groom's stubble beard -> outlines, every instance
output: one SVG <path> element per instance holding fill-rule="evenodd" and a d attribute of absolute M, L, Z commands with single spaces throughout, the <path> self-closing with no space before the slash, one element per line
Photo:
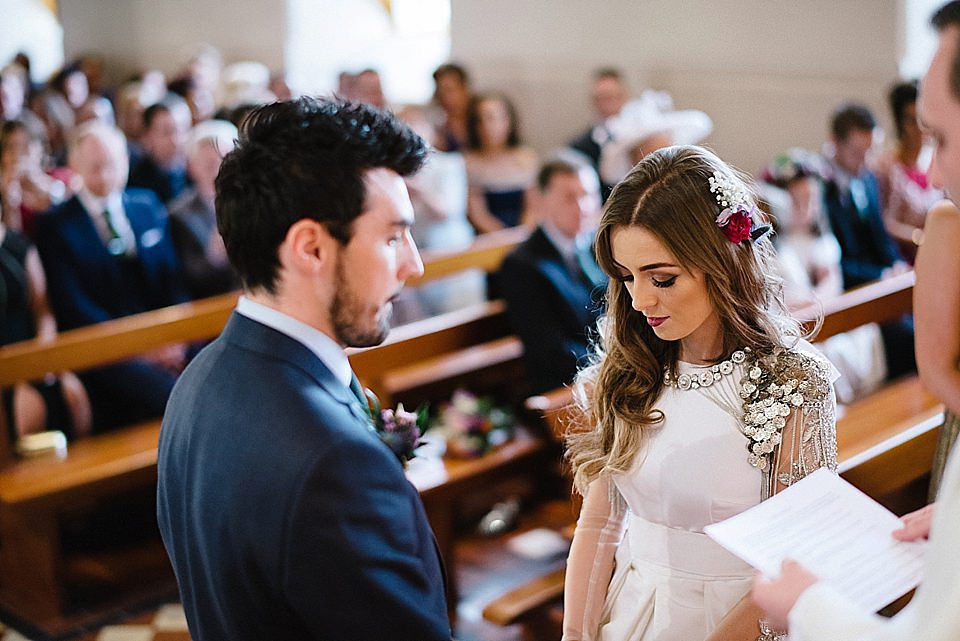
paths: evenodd
<path fill-rule="evenodd" d="M 361 300 L 357 293 L 349 284 L 342 255 L 338 253 L 334 272 L 334 295 L 331 304 L 330 315 L 335 335 L 339 342 L 349 347 L 368 347 L 378 345 L 383 342 L 389 332 L 392 307 L 388 301 L 375 308 Z"/>

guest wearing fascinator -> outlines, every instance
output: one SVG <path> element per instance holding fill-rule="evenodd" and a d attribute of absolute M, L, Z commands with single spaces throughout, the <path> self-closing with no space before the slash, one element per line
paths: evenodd
<path fill-rule="evenodd" d="M 617 114 L 607 119 L 604 126 L 609 135 L 608 140 L 602 144 L 599 165 L 600 179 L 606 184 L 617 184 L 637 162 L 653 151 L 675 144 L 697 144 L 709 135 L 714 127 L 712 121 L 704 112 L 696 110 L 674 110 L 671 97 L 664 92 L 647 90 L 637 99 L 627 102 Z"/>

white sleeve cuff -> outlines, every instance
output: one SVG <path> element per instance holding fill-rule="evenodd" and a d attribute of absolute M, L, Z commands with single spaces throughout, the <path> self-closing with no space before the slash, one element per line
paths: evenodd
<path fill-rule="evenodd" d="M 790 641 L 855 641 L 879 638 L 874 635 L 885 625 L 886 620 L 874 614 L 863 611 L 841 594 L 823 583 L 816 583 L 804 592 L 796 602 L 788 616 L 789 634 Z"/>

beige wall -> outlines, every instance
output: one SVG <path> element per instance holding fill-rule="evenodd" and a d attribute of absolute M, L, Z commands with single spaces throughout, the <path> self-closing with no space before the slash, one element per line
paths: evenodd
<path fill-rule="evenodd" d="M 624 70 L 634 90 L 650 87 L 671 91 L 679 108 L 703 108 L 715 121 L 715 131 L 707 142 L 724 157 L 748 171 L 754 171 L 774 153 L 793 144 L 817 149 L 826 134 L 826 121 L 832 109 L 847 98 L 861 100 L 876 110 L 882 124 L 888 123 L 883 93 L 898 73 L 906 12 L 918 12 L 929 0 L 501 0 L 452 0 L 452 57 L 470 66 L 479 88 L 505 89 L 518 103 L 527 140 L 543 152 L 561 144 L 584 128 L 591 117 L 587 95 L 589 73 L 598 66 L 614 65 Z M 70 0 L 58 3 L 67 58 L 89 50 L 101 51 L 111 60 L 124 60 L 125 71 L 150 65 L 172 73 L 199 42 L 209 42 L 221 49 L 227 62 L 243 59 L 259 59 L 275 70 L 283 67 L 289 3 L 279 0 Z"/>
<path fill-rule="evenodd" d="M 265 63 L 272 69 L 282 69 L 286 28 L 286 3 L 282 1 L 252 0 L 68 0 L 58 3 L 60 19 L 64 29 L 64 48 L 67 59 L 82 53 L 92 51 L 101 53 L 113 64 L 114 80 L 119 74 L 144 68 L 158 68 L 167 73 L 176 72 L 201 43 L 210 43 L 219 49 L 227 63 L 243 60 L 255 60 Z"/>
<path fill-rule="evenodd" d="M 701 108 L 712 116 L 716 129 L 707 141 L 720 155 L 747 171 L 756 171 L 773 153 L 793 144 L 817 149 L 824 138 L 830 111 L 845 99 L 859 99 L 874 108 L 882 123 L 887 123 L 884 93 L 897 74 L 900 56 L 898 35 L 901 0 L 603 0 L 452 0 L 452 56 L 470 67 L 479 88 L 503 88 L 519 102 L 526 139 L 541 151 L 550 150 L 583 129 L 591 117 L 588 96 L 589 73 L 598 66 L 619 66 L 635 90 L 650 87 L 671 91 L 679 108 Z"/>

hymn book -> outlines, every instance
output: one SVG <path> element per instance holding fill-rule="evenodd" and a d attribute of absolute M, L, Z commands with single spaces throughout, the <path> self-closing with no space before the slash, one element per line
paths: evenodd
<path fill-rule="evenodd" d="M 926 541 L 900 542 L 892 538 L 892 532 L 903 527 L 897 516 L 827 469 L 820 469 L 756 506 L 724 521 L 706 527 L 705 532 L 722 546 L 769 577 L 779 577 L 782 560 L 789 558 L 800 563 L 816 576 L 855 603 L 872 612 L 879 610 L 915 587 L 921 578 Z"/>

